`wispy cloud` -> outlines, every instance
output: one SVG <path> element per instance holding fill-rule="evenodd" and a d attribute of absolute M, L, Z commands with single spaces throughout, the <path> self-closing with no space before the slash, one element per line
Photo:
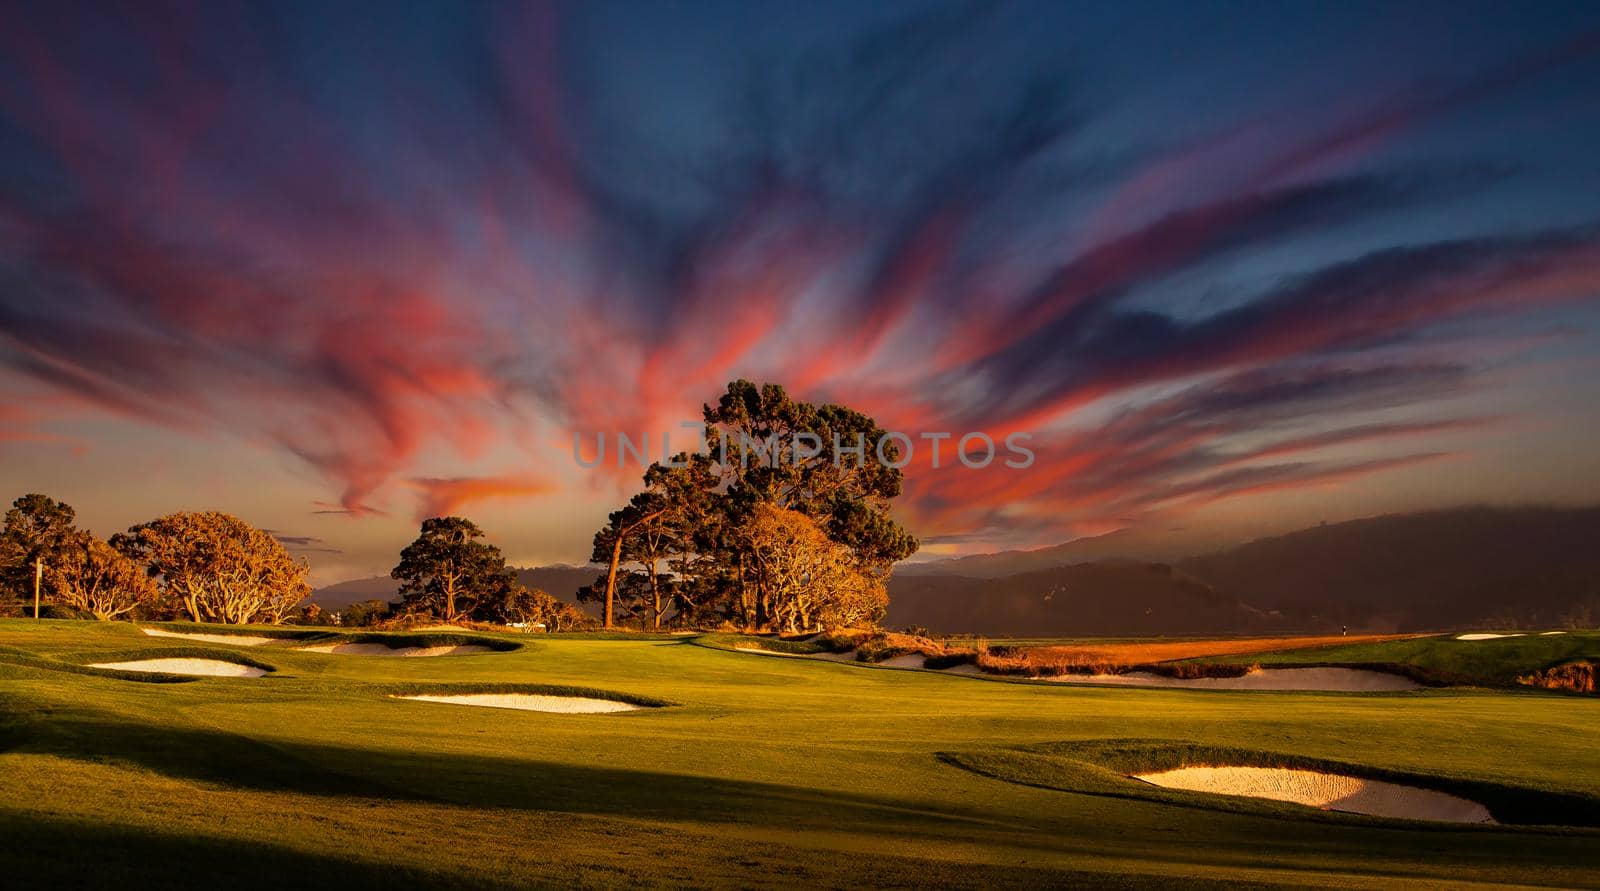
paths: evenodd
<path fill-rule="evenodd" d="M 1546 78 L 1600 49 L 1593 33 L 1485 65 L 1479 74 L 1403 90 L 1352 114 L 1301 106 L 1288 124 L 1238 110 L 1213 136 L 1112 151 L 1097 144 L 1121 97 L 1045 52 L 991 67 L 997 15 L 981 3 L 908 18 L 783 59 L 759 60 L 727 95 L 712 98 L 687 152 L 640 139 L 619 100 L 576 72 L 590 38 L 555 6 L 468 10 L 453 20 L 448 42 L 330 34 L 335 51 L 311 60 L 265 8 L 217 7 L 174 28 L 152 26 L 137 7 L 94 12 L 105 46 L 80 40 L 86 10 L 10 20 L 2 33 L 0 215 L 0 360 L 14 378 L 123 418 L 181 431 L 220 430 L 288 453 L 329 480 L 329 513 L 364 517 L 414 494 L 422 517 L 490 499 L 531 499 L 560 491 L 543 477 L 428 475 L 433 457 L 462 462 L 566 432 L 671 430 L 736 374 L 785 381 L 807 398 L 847 400 L 900 429 L 1036 433 L 1037 465 L 1013 476 L 912 473 L 906 510 L 920 533 L 949 540 L 1049 515 L 1072 529 L 1098 528 L 1157 511 L 1397 470 L 1455 453 L 1434 444 L 1502 420 L 1447 406 L 1477 385 L 1473 364 L 1425 355 L 1428 335 L 1444 323 L 1491 322 L 1556 308 L 1600 294 L 1600 227 L 1564 225 L 1437 238 L 1405 220 L 1464 206 L 1515 179 L 1517 162 L 1388 161 L 1379 150 L 1419 127 Z M 0 416 L 0 438 L 43 437 L 34 418 Z M 1228 291 L 1217 304 L 1191 299 L 1220 280 Z M 1211 278 L 1229 265 L 1270 271 Z M 1400 406 L 1424 419 L 1372 417 Z M 983 70 L 953 90 L 952 72 Z"/>

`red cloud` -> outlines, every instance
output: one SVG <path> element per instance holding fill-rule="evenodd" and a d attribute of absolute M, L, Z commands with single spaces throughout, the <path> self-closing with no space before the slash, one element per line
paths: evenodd
<path fill-rule="evenodd" d="M 420 497 L 417 513 L 417 520 L 456 514 L 459 509 L 468 504 L 494 499 L 538 497 L 554 491 L 554 486 L 545 480 L 524 476 L 493 477 L 415 478 L 408 480 L 409 484 L 419 490 Z"/>

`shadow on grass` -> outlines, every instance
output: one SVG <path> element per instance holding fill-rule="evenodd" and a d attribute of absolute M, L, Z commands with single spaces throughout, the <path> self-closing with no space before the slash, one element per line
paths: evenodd
<path fill-rule="evenodd" d="M 1362 865 L 1362 874 L 1434 879 L 1469 862 L 1482 868 L 1521 869 L 1535 876 L 1552 864 L 1588 860 L 1589 839 L 1406 828 L 1361 827 L 1276 819 L 1267 837 L 1255 838 L 1265 815 L 1219 813 L 1189 828 L 1154 810 L 1127 813 L 1129 833 L 1114 840 L 1047 811 L 1032 819 L 995 817 L 976 800 L 950 799 L 934 804 L 849 792 L 791 785 L 476 754 L 448 754 L 257 739 L 214 729 L 162 727 L 92 711 L 60 710 L 0 725 L 0 746 L 13 751 L 132 766 L 180 780 L 249 790 L 556 813 L 705 827 L 714 836 L 722 826 L 793 832 L 845 833 L 883 839 L 885 855 L 909 842 L 990 845 L 1026 856 L 1032 851 L 1102 857 L 1110 850 L 1139 861 L 1237 868 L 1269 863 L 1326 869 L 1325 858 Z M 230 842 L 144 835 L 139 830 L 84 827 L 66 821 L 44 826 L 19 854 L 16 836 L 5 835 L 12 850 L 0 855 L 45 870 L 99 869 L 60 851 L 96 851 L 96 832 L 106 832 L 106 870 L 132 869 L 130 882 L 91 882 L 89 886 L 159 886 L 169 874 L 150 860 L 198 858 L 232 876 L 236 848 Z M 321 867 L 321 854 L 248 847 L 257 869 L 274 870 L 272 858 L 282 858 L 273 877 L 281 881 Z M 346 887 L 370 887 L 374 877 L 362 864 L 339 861 L 335 869 L 350 873 Z M 449 876 L 406 878 L 385 872 L 391 887 L 447 885 Z M 1151 876 L 1100 876 L 1086 884 L 1106 885 L 1108 877 L 1147 883 Z M 1069 816 L 1083 805 L 1064 797 L 1059 816 Z M 1209 844 L 1173 844 L 1192 833 Z M 374 742 L 401 747 L 402 735 Z M 74 887 L 39 880 L 28 887 Z M 1164 803 L 1144 800 L 1145 808 L 1161 808 Z M 173 885 L 193 884 L 173 875 Z M 1033 881 L 1062 872 L 1028 876 Z"/>
<path fill-rule="evenodd" d="M 0 848 L 0 873 L 19 888 L 80 889 L 222 887 L 237 891 L 318 886 L 348 890 L 405 888 L 491 888 L 495 885 L 441 872 L 428 872 L 390 864 L 373 864 L 264 843 L 186 836 L 61 818 L 0 812 L 0 836 L 7 840 Z"/>
<path fill-rule="evenodd" d="M 740 823 L 756 821 L 819 830 L 876 830 L 892 823 L 900 831 L 932 838 L 956 838 L 984 828 L 1003 831 L 1028 828 L 1023 824 L 997 819 L 976 809 L 914 806 L 898 800 L 788 785 L 495 756 L 453 754 L 261 740 L 220 730 L 164 727 L 86 711 L 63 711 L 5 722 L 0 728 L 0 750 L 52 755 L 78 760 L 134 766 L 181 780 L 260 791 L 382 799 L 678 821 Z"/>

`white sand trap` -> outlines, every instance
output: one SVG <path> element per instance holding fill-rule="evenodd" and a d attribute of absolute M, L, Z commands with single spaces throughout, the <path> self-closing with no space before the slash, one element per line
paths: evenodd
<path fill-rule="evenodd" d="M 1419 690 L 1421 685 L 1404 676 L 1371 670 L 1334 667 L 1259 669 L 1237 677 L 1175 678 L 1148 672 L 1131 672 L 1122 674 L 1062 675 L 1045 678 L 1054 682 L 1120 685 L 1125 686 L 1233 690 L 1371 692 Z"/>
<path fill-rule="evenodd" d="M 1543 633 L 1539 636 L 1544 636 L 1563 635 L 1567 633 L 1566 631 L 1548 631 Z"/>
<path fill-rule="evenodd" d="M 920 669 L 924 667 L 926 657 L 921 654 L 903 654 L 875 664 L 888 667 Z"/>
<path fill-rule="evenodd" d="M 401 657 L 429 657 L 451 655 L 463 655 L 493 652 L 490 648 L 476 645 L 453 645 L 430 647 L 392 647 L 378 643 L 337 643 L 311 646 L 299 648 L 303 651 L 343 655 Z"/>
<path fill-rule="evenodd" d="M 1478 641 L 1525 636 L 1521 633 L 1512 633 L 1508 634 L 1494 633 L 1469 633 L 1459 635 L 1454 639 L 1464 641 Z"/>
<path fill-rule="evenodd" d="M 276 640 L 271 637 L 224 634 L 177 632 L 151 628 L 142 628 L 143 633 L 150 636 L 177 638 L 213 643 L 243 646 L 260 646 L 272 643 Z"/>
<path fill-rule="evenodd" d="M 1385 817 L 1468 823 L 1494 823 L 1489 810 L 1479 803 L 1441 792 L 1387 782 L 1299 769 L 1232 766 L 1228 767 L 1193 767 L 1136 775 L 1137 779 L 1165 788 L 1266 799 L 1301 804 L 1322 809 Z"/>
<path fill-rule="evenodd" d="M 415 695 L 394 697 L 400 699 L 495 708 L 526 710 L 554 713 L 583 714 L 609 713 L 639 710 L 646 707 L 618 701 L 587 697 L 563 696 L 540 694 L 463 694 L 459 695 Z"/>
<path fill-rule="evenodd" d="M 89 667 L 139 672 L 154 672 L 202 676 L 237 677 L 260 677 L 267 673 L 265 669 L 218 660 L 195 658 L 161 658 L 126 662 L 94 663 Z"/>

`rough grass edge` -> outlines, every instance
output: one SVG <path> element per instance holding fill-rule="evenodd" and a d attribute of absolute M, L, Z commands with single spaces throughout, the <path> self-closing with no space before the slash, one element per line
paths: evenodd
<path fill-rule="evenodd" d="M 1589 829 L 1600 827 L 1600 797 L 1548 787 L 1516 785 L 1442 774 L 1427 774 L 1389 769 L 1371 765 L 1279 752 L 1144 739 L 1108 739 L 1035 744 L 1015 747 L 1010 751 L 1078 762 L 1130 779 L 1135 774 L 1191 767 L 1247 766 L 1312 770 L 1400 784 L 1448 793 L 1482 803 L 1499 823 L 1513 826 L 1570 827 Z M 1136 780 L 1114 791 L 1118 794 L 1203 806 L 1240 803 L 1238 797 L 1166 790 Z M 964 753 L 940 753 L 941 760 L 964 769 L 974 769 L 960 761 Z M 1092 790 L 1061 789 L 1065 791 L 1096 793 Z M 1052 789 L 1058 785 L 1026 783 Z M 996 776 L 1007 781 L 1025 782 L 1015 778 Z"/>
<path fill-rule="evenodd" d="M 195 658 L 226 662 L 260 669 L 269 673 L 279 671 L 274 664 L 242 652 L 198 646 L 176 646 L 104 651 L 77 651 L 56 656 L 60 660 L 73 662 L 87 668 L 87 662 L 115 662 L 178 658 Z"/>
<path fill-rule="evenodd" d="M 419 683 L 379 685 L 372 688 L 377 693 L 392 697 L 424 695 L 461 695 L 510 694 L 543 695 L 603 699 L 653 709 L 677 706 L 681 703 L 658 697 L 584 687 L 561 685 L 491 682 L 472 683 Z"/>

